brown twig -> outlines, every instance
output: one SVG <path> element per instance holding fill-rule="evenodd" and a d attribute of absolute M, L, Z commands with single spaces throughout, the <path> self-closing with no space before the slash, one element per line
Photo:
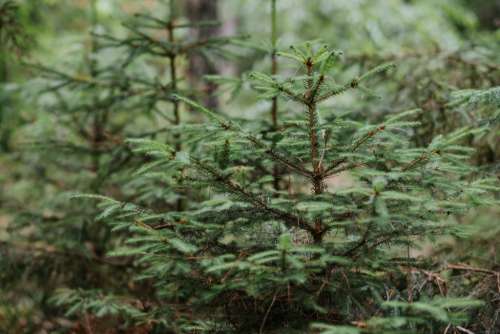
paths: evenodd
<path fill-rule="evenodd" d="M 274 295 L 270 305 L 269 306 L 263 319 L 261 325 L 260 324 L 259 334 L 262 334 L 264 329 L 265 324 L 272 308 L 276 300 L 278 292 L 277 291 Z"/>

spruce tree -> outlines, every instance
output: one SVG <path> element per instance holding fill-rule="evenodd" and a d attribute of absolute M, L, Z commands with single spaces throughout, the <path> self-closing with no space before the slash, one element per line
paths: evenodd
<path fill-rule="evenodd" d="M 337 333 L 439 333 L 449 326 L 464 325 L 464 312 L 480 304 L 476 301 L 426 293 L 412 283 L 412 271 L 425 271 L 426 263 L 410 256 L 407 250 L 419 240 L 460 232 L 446 217 L 462 214 L 472 207 L 496 203 L 489 193 L 496 188 L 491 179 L 474 179 L 474 169 L 466 162 L 472 150 L 460 144 L 466 136 L 481 132 L 483 128 L 463 128 L 447 135 L 435 137 L 427 147 L 417 147 L 409 140 L 418 123 L 410 120 L 419 110 L 411 110 L 390 115 L 381 123 L 372 124 L 354 119 L 349 112 L 339 112 L 328 102 L 351 91 L 366 91 L 371 79 L 394 68 L 393 64 L 382 64 L 343 83 L 337 82 L 336 63 L 341 53 L 325 45 L 307 43 L 278 54 L 298 64 L 302 73 L 287 78 L 255 72 L 251 76 L 255 88 L 263 99 L 277 97 L 297 105 L 283 120 L 284 127 L 273 135 L 278 138 L 273 145 L 229 118 L 206 108 L 187 97 L 177 94 L 173 97 L 205 115 L 212 126 L 180 154 L 175 146 L 151 140 L 134 139 L 128 140 L 134 151 L 151 157 L 154 161 L 139 171 L 139 177 L 154 175 L 160 179 L 173 170 L 183 170 L 192 189 L 209 189 L 210 199 L 192 204 L 184 211 L 154 211 L 135 204 L 93 195 L 84 196 L 100 200 L 104 217 L 117 229 L 130 233 L 123 246 L 111 254 L 118 257 L 134 257 L 143 270 L 138 279 L 153 280 L 158 298 L 149 311 L 145 310 L 135 318 L 177 332 L 299 333 L 308 332 Z M 274 190 L 272 173 L 265 170 L 275 164 L 282 166 L 292 185 L 287 191 Z M 349 179 L 349 185 L 342 187 L 331 185 L 331 180 L 339 175 Z M 209 149 L 224 141 L 226 149 L 223 155 L 212 155 Z M 61 303 L 77 299 L 74 294 L 68 293 Z M 104 305 L 95 303 L 88 307 L 95 311 Z"/>
<path fill-rule="evenodd" d="M 132 158 L 130 152 L 120 141 L 120 132 L 127 123 L 121 118 L 130 111 L 130 90 L 124 82 L 123 68 L 107 64 L 96 34 L 99 29 L 104 29 L 99 20 L 96 0 L 89 2 L 87 12 L 90 33 L 69 62 L 59 61 L 56 67 L 33 64 L 24 64 L 41 77 L 25 84 L 25 91 L 37 96 L 31 98 L 32 106 L 37 107 L 36 119 L 22 130 L 21 151 L 16 152 L 26 167 L 22 172 L 25 182 L 31 182 L 32 190 L 22 203 L 14 194 L 6 194 L 6 204 L 15 207 L 15 215 L 9 226 L 10 238 L 1 245 L 5 251 L 1 266 L 6 269 L 1 283 L 11 290 L 12 319 L 8 318 L 5 330 L 12 330 L 19 320 L 21 312 L 25 312 L 29 320 L 24 330 L 30 331 L 39 326 L 40 319 L 48 320 L 62 313 L 47 302 L 58 287 L 66 286 L 88 288 L 102 283 L 102 287 L 111 287 L 115 282 L 107 278 L 115 269 L 126 276 L 124 268 L 106 259 L 105 254 L 112 242 L 109 228 L 100 224 L 94 219 L 97 213 L 95 205 L 91 203 L 82 203 L 76 206 L 69 202 L 67 193 L 77 190 L 96 193 L 108 193 L 116 184 L 115 174 Z M 24 303 L 31 306 L 22 311 Z M 135 114 L 135 121 L 142 116 Z"/>
<path fill-rule="evenodd" d="M 102 333 L 113 327 L 118 331 L 184 333 L 455 333 L 495 329 L 498 272 L 494 268 L 480 268 L 461 263 L 476 255 L 461 253 L 463 247 L 477 247 L 477 235 L 459 221 L 499 202 L 492 194 L 499 189 L 493 176 L 495 157 L 485 153 L 488 169 L 469 165 L 476 141 L 494 140 L 498 117 L 497 65 L 471 57 L 465 52 L 387 53 L 399 40 L 375 52 L 373 39 L 360 53 L 344 53 L 313 41 L 278 53 L 276 0 L 270 0 L 270 46 L 262 52 L 270 69 L 252 73 L 241 80 L 211 75 L 207 79 L 220 84 L 234 84 L 233 94 L 247 82 L 254 90 L 246 106 L 220 104 L 220 110 L 201 102 L 206 94 L 185 81 L 186 65 L 193 54 L 206 58 L 229 56 L 226 47 L 233 39 L 224 37 L 193 39 L 186 32 L 192 27 L 214 27 L 214 22 L 184 22 L 174 0 L 162 8 L 167 16 L 139 14 L 125 23 L 126 37 L 101 28 L 94 0 L 89 10 L 92 29 L 83 61 L 66 66 L 58 61 L 55 67 L 36 66 L 46 78 L 37 125 L 27 129 L 36 141 L 31 152 L 22 154 L 24 165 L 32 164 L 30 205 L 1 194 L 19 213 L 10 228 L 9 240 L 2 243 L 0 299 L 8 295 L 14 307 L 0 308 L 0 330 L 20 331 L 8 321 L 21 315 L 25 299 L 41 308 L 43 320 L 64 315 L 76 320 L 74 331 Z M 442 246 L 435 251 L 439 259 L 414 255 L 421 243 L 438 240 Z M 243 120 L 261 101 L 265 100 L 265 117 Z M 452 255 L 443 237 L 461 238 Z M 347 33 L 342 33 L 343 46 L 360 42 Z M 480 236 L 497 227 L 489 221 L 481 224 Z M 440 61 L 433 74 L 426 62 L 436 58 Z M 393 61 L 404 62 L 395 79 Z M 403 112 L 393 111 L 409 105 L 420 107 Z M 316 13 L 318 20 L 332 20 L 323 12 Z M 486 237 L 483 248 L 496 246 Z M 381 10 L 393 5 L 369 4 Z M 486 307 L 473 298 L 487 298 Z M 467 315 L 482 321 L 468 322 Z M 317 27 L 304 33 L 316 35 Z M 315 6 L 328 1 L 310 1 Z M 460 66 L 449 71 L 452 62 Z"/>
<path fill-rule="evenodd" d="M 180 116 L 180 102 L 169 97 L 174 93 L 199 96 L 184 83 L 183 75 L 185 59 L 196 53 L 212 53 L 223 54 L 230 37 L 193 40 L 177 34 L 194 26 L 213 26 L 216 22 L 187 22 L 179 15 L 175 0 L 159 10 L 168 14 L 167 18 L 138 14 L 125 23 L 126 32 L 117 37 L 100 20 L 97 7 L 99 0 L 92 0 L 87 10 L 90 33 L 82 46 L 84 53 L 75 55 L 70 61 L 59 61 L 55 66 L 28 64 L 31 70 L 42 78 L 30 83 L 37 88 L 35 102 L 39 108 L 38 118 L 24 134 L 24 150 L 20 156 L 31 169 L 25 179 L 33 182 L 34 190 L 27 206 L 13 196 L 5 196 L 10 205 L 15 207 L 16 217 L 9 227 L 10 238 L 1 244 L 6 253 L 1 259 L 2 268 L 7 268 L 0 279 L 15 292 L 14 299 L 24 298 L 33 304 L 33 318 L 50 319 L 68 312 L 50 301 L 58 288 L 70 288 L 89 295 L 99 295 L 103 290 L 132 295 L 138 287 L 127 286 L 131 271 L 126 264 L 109 259 L 105 254 L 123 237 L 119 234 L 111 234 L 111 227 L 102 223 L 94 203 L 82 202 L 76 205 L 70 198 L 73 193 L 92 193 L 134 200 L 155 208 L 180 210 L 184 204 L 185 192 L 178 191 L 182 182 L 182 173 L 173 175 L 160 184 L 154 184 L 145 178 L 131 183 L 130 176 L 136 168 L 145 162 L 143 158 L 134 156 L 124 140 L 128 138 L 153 138 L 170 143 L 180 151 L 182 147 L 181 140 L 188 140 L 190 130 L 182 127 L 182 118 L 188 119 L 190 115 Z M 15 279 L 23 274 L 28 275 L 29 288 L 25 288 L 25 280 Z M 18 301 L 14 300 L 12 309 L 19 307 Z M 14 312 L 12 320 L 14 324 L 18 313 Z M 164 67 L 169 69 L 163 73 L 158 70 Z"/>

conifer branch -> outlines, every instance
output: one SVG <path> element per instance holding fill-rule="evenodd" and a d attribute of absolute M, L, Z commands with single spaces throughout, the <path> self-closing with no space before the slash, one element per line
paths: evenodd
<path fill-rule="evenodd" d="M 324 172 L 325 176 L 328 176 L 339 173 L 343 171 L 359 167 L 364 165 L 361 163 L 352 163 L 339 168 L 336 168 L 348 161 L 347 158 L 341 158 L 332 162 L 329 167 L 326 168 Z M 353 144 L 349 150 L 351 152 L 355 152 L 365 143 L 372 138 L 377 134 L 386 129 L 386 125 L 382 124 L 375 129 L 370 131 L 364 135 Z"/>
<path fill-rule="evenodd" d="M 330 91 L 318 97 L 317 102 L 321 102 L 334 96 L 342 94 L 350 89 L 354 89 L 358 88 L 360 83 L 365 80 L 376 74 L 384 72 L 390 70 L 396 66 L 392 63 L 388 63 L 376 67 L 368 71 L 362 75 L 358 77 L 353 79 L 349 82 Z"/>
<path fill-rule="evenodd" d="M 327 175 L 331 175 L 330 172 L 335 168 L 346 162 L 347 162 L 347 158 L 341 158 L 333 161 L 330 165 L 330 166 L 325 169 L 324 172 Z"/>
<path fill-rule="evenodd" d="M 306 220 L 300 217 L 284 211 L 271 207 L 260 197 L 248 191 L 236 183 L 233 182 L 229 177 L 222 174 L 219 170 L 198 158 L 189 155 L 189 160 L 194 164 L 196 168 L 210 175 L 215 183 L 216 185 L 223 186 L 227 190 L 234 194 L 239 196 L 252 203 L 255 208 L 274 217 L 282 220 L 290 227 L 297 226 L 308 231 L 312 231 L 312 229 Z M 139 146 L 133 151 L 137 152 L 143 152 L 147 154 L 160 156 L 170 159 L 175 159 L 175 149 L 167 145 L 152 141 L 140 139 L 132 139 L 128 142 Z"/>
<path fill-rule="evenodd" d="M 274 160 L 279 162 L 286 167 L 306 177 L 311 178 L 313 173 L 300 165 L 300 164 L 293 161 L 286 157 L 281 153 L 276 151 L 276 150 L 265 143 L 256 137 L 250 134 L 246 134 L 247 139 L 258 147 L 264 150 L 265 154 L 266 154 Z"/>
<path fill-rule="evenodd" d="M 310 171 L 300 165 L 300 163 L 295 162 L 286 157 L 275 149 L 252 134 L 250 134 L 234 123 L 227 121 L 221 116 L 195 102 L 185 97 L 179 95 L 175 95 L 173 97 L 181 100 L 192 107 L 200 111 L 213 121 L 220 125 L 225 130 L 229 130 L 254 144 L 259 148 L 263 149 L 265 154 L 269 156 L 273 159 L 280 162 L 286 167 L 291 169 L 304 176 L 309 177 L 312 175 Z"/>
<path fill-rule="evenodd" d="M 434 150 L 429 153 L 430 152 L 425 152 L 419 156 L 408 163 L 407 165 L 403 166 L 401 170 L 404 172 L 405 172 L 415 167 L 419 164 L 426 161 L 431 157 L 429 156 L 436 153 L 439 151 Z"/>
<path fill-rule="evenodd" d="M 357 168 L 366 166 L 366 164 L 362 163 L 358 163 L 354 162 L 354 163 L 345 164 L 345 165 L 334 168 L 336 167 L 326 169 L 323 173 L 323 174 L 325 178 L 339 173 Z"/>
<path fill-rule="evenodd" d="M 219 44 L 223 45 L 237 38 L 242 39 L 246 38 L 246 36 L 233 36 L 229 37 L 215 37 L 202 40 L 193 42 L 180 46 L 176 52 L 179 55 L 183 54 L 187 54 L 193 51 L 203 47 L 211 47 Z"/>
<path fill-rule="evenodd" d="M 155 39 L 147 34 L 142 32 L 134 27 L 130 25 L 125 24 L 125 27 L 140 37 L 139 41 L 143 42 L 147 42 L 150 47 L 148 50 L 151 54 L 162 56 L 171 57 L 176 55 L 174 45 L 169 42 L 160 41 Z M 129 44 L 134 47 L 134 46 L 139 48 L 143 45 L 133 45 L 134 39 L 129 39 L 122 42 L 124 44 Z M 156 51 L 150 46 L 155 46 L 160 48 L 160 51 Z M 169 30 L 171 28 L 166 28 Z M 169 27 L 169 25 L 166 26 Z"/>
<path fill-rule="evenodd" d="M 309 103 L 313 103 L 315 100 L 320 89 L 324 82 L 325 78 L 326 77 L 322 74 L 321 74 L 315 83 L 308 96 L 307 99 Z"/>
<path fill-rule="evenodd" d="M 289 228 L 298 227 L 310 232 L 314 232 L 312 228 L 307 221 L 300 217 L 288 212 L 271 207 L 260 197 L 246 190 L 238 184 L 233 182 L 229 177 L 222 174 L 215 168 L 196 158 L 190 156 L 190 160 L 201 170 L 212 176 L 213 180 L 219 185 L 223 186 L 227 190 L 233 194 L 241 197 L 249 202 L 258 210 L 284 222 Z"/>
<path fill-rule="evenodd" d="M 337 87 L 333 89 L 328 92 L 321 95 L 316 99 L 316 102 L 321 102 L 330 98 L 341 94 L 349 90 L 357 87 L 357 81 L 353 81 L 342 86 Z"/>
<path fill-rule="evenodd" d="M 299 94 L 294 93 L 293 91 L 286 87 L 281 83 L 279 83 L 275 81 L 276 89 L 281 92 L 283 93 L 289 98 L 294 101 L 306 104 L 306 100 Z"/>
<path fill-rule="evenodd" d="M 386 126 L 383 124 L 381 125 L 375 129 L 370 131 L 367 133 L 357 141 L 354 143 L 351 149 L 351 152 L 355 152 L 356 151 L 365 143 L 370 139 L 380 132 L 385 130 Z"/>

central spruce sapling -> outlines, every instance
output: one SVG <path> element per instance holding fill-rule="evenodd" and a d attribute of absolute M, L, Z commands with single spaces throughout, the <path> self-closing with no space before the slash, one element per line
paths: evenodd
<path fill-rule="evenodd" d="M 449 324 L 460 325 L 464 320 L 460 312 L 479 304 L 466 299 L 437 298 L 417 289 L 408 280 L 408 272 L 425 267 L 425 263 L 409 257 L 406 250 L 419 240 L 455 232 L 456 228 L 448 217 L 463 214 L 471 207 L 493 203 L 488 191 L 496 189 L 489 180 L 473 178 L 474 168 L 466 163 L 472 150 L 460 145 L 462 139 L 483 129 L 464 128 L 444 136 L 435 137 L 428 147 L 415 147 L 409 139 L 418 123 L 406 120 L 419 113 L 418 109 L 390 115 L 380 124 L 368 124 L 354 120 L 349 113 L 338 110 L 327 102 L 351 91 L 369 92 L 365 86 L 370 79 L 393 68 L 393 64 L 383 64 L 340 84 L 336 81 L 335 65 L 341 53 L 326 46 L 317 47 L 308 43 L 278 54 L 290 59 L 302 68 L 302 74 L 286 78 L 257 73 L 251 75 L 255 88 L 263 99 L 276 97 L 291 101 L 299 107 L 296 112 L 291 112 L 274 146 L 230 119 L 180 95 L 174 97 L 204 114 L 212 125 L 180 155 L 174 147 L 155 141 L 135 139 L 129 141 L 135 152 L 152 156 L 153 163 L 143 168 L 140 174 L 159 176 L 176 169 L 186 172 L 185 180 L 194 188 L 211 189 L 211 198 L 201 203 L 191 203 L 186 211 L 155 211 L 132 204 L 97 196 L 108 219 L 117 229 L 130 231 L 124 246 L 111 254 L 115 256 L 135 257 L 143 270 L 138 278 L 154 281 L 157 297 L 143 317 L 175 332 L 296 333 L 313 332 L 336 333 L 437 333 Z M 272 174 L 264 175 L 262 167 L 274 164 L 282 166 L 294 184 L 294 192 L 274 191 Z M 223 165 L 209 150 L 220 141 L 228 144 Z M 350 185 L 341 188 L 329 186 L 329 180 L 340 175 L 350 178 Z M 302 240 L 296 240 L 299 232 L 307 236 Z"/>

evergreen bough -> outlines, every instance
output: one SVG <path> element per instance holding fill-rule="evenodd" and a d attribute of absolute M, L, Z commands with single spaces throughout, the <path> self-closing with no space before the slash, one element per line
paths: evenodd
<path fill-rule="evenodd" d="M 339 333 L 436 333 L 449 326 L 461 326 L 465 321 L 463 314 L 480 303 L 473 300 L 427 294 L 412 283 L 413 272 L 425 271 L 426 263 L 410 255 L 410 249 L 420 240 L 461 232 L 449 217 L 464 214 L 469 208 L 496 203 L 489 193 L 498 189 L 494 180 L 474 178 L 475 169 L 467 163 L 472 150 L 460 144 L 468 136 L 482 132 L 484 128 L 463 128 L 446 135 L 435 137 L 427 147 L 415 147 L 409 140 L 418 123 L 407 119 L 422 111 L 416 109 L 390 115 L 380 124 L 371 124 L 353 119 L 349 113 L 339 112 L 324 103 L 350 91 L 367 90 L 371 78 L 391 70 L 393 64 L 382 64 L 344 83 L 336 83 L 334 67 L 340 52 L 329 47 L 307 43 L 278 54 L 300 65 L 302 74 L 286 78 L 255 72 L 250 77 L 261 98 L 281 98 L 300 107 L 286 116 L 283 126 L 274 131 L 272 143 L 224 115 L 208 109 L 187 97 L 176 94 L 171 97 L 206 115 L 210 125 L 198 140 L 192 140 L 179 151 L 177 147 L 146 139 L 130 139 L 129 143 L 135 152 L 149 156 L 152 162 L 140 170 L 138 177 L 161 177 L 177 170 L 184 174 L 184 186 L 204 190 L 209 198 L 200 202 L 190 201 L 184 211 L 172 210 L 156 212 L 138 205 L 96 196 L 103 210 L 100 218 L 110 222 L 116 230 L 129 231 L 124 245 L 110 254 L 117 257 L 134 257 L 141 272 L 136 279 L 154 281 L 156 301 L 135 320 L 151 323 L 174 332 L 255 333 L 302 333 L 306 332 Z M 272 168 L 276 163 L 286 170 L 282 177 L 289 180 L 286 190 L 274 189 Z M 350 184 L 341 188 L 331 182 L 334 178 L 347 178 Z M 223 154 L 214 154 L 213 148 L 223 147 Z"/>
<path fill-rule="evenodd" d="M 24 150 L 20 156 L 26 163 L 29 174 L 23 176 L 33 189 L 29 203 L 19 203 L 14 196 L 5 196 L 14 208 L 15 216 L 9 226 L 9 239 L 0 243 L 3 253 L 0 263 L 3 272 L 1 278 L 2 286 L 11 290 L 17 300 L 21 295 L 33 303 L 33 318 L 51 319 L 68 311 L 70 315 L 79 310 L 74 301 L 69 309 L 62 309 L 50 302 L 56 290 L 63 287 L 82 292 L 86 297 L 99 295 L 101 290 L 132 294 L 134 289 L 126 286 L 130 273 L 126 265 L 106 258 L 106 254 L 121 238 L 120 234 L 110 234 L 110 227 L 101 223 L 95 203 L 85 202 L 76 205 L 70 198 L 72 193 L 90 193 L 102 195 L 113 195 L 127 200 L 131 197 L 145 205 L 166 210 L 174 209 L 181 210 L 185 194 L 177 190 L 183 177 L 164 179 L 161 188 L 144 178 L 135 182 L 129 182 L 135 169 L 145 163 L 142 157 L 135 156 L 125 142 L 126 138 L 153 138 L 171 143 L 177 150 L 181 150 L 180 139 L 189 138 L 190 129 L 183 126 L 180 111 L 179 101 L 171 98 L 172 93 L 196 95 L 183 81 L 181 74 L 183 60 L 196 53 L 223 55 L 231 37 L 210 38 L 195 40 L 184 34 L 179 37 L 179 30 L 186 32 L 193 27 L 218 24 L 213 22 L 187 22 L 177 14 L 178 8 L 173 0 L 164 8 L 168 15 L 165 19 L 143 14 L 136 15 L 125 23 L 125 36 L 114 37 L 100 19 L 97 7 L 98 0 L 91 0 L 87 9 L 90 33 L 82 54 L 77 54 L 66 61 L 59 61 L 54 65 L 26 64 L 41 77 L 33 82 L 41 86 L 32 102 L 38 103 L 37 119 L 23 138 Z M 17 27 L 2 16 L 0 37 L 7 40 Z M 1 1 L 0 12 L 11 13 L 16 7 L 13 1 Z M 17 308 L 22 306 L 14 300 L 12 322 L 18 319 Z M 29 287 L 20 278 L 23 273 L 28 277 Z M 159 70 L 164 64 L 167 70 L 159 76 Z M 7 323 L 5 330 L 13 330 Z M 119 272 L 120 280 L 113 276 Z M 13 44 L 18 41 L 11 37 Z"/>
<path fill-rule="evenodd" d="M 86 196 L 98 200 L 101 213 L 95 217 L 95 206 L 48 201 L 58 214 L 25 213 L 23 222 L 41 221 L 29 241 L 44 240 L 42 246 L 8 242 L 2 245 L 16 253 L 35 255 L 41 280 L 56 272 L 60 276 L 45 287 L 42 300 L 53 293 L 52 285 L 66 285 L 53 300 L 57 309 L 64 309 L 67 315 L 81 314 L 89 324 L 97 318 L 122 318 L 124 327 L 162 332 L 355 333 L 441 333 L 453 330 L 466 332 L 464 315 L 482 303 L 450 294 L 439 275 L 429 270 L 433 264 L 412 257 L 410 252 L 420 241 L 450 234 L 464 235 L 463 228 L 454 224 L 453 217 L 463 215 L 469 208 L 496 203 L 488 194 L 498 189 L 494 179 L 479 179 L 478 170 L 466 164 L 473 150 L 463 145 L 472 138 L 484 136 L 485 128 L 497 122 L 498 88 L 456 91 L 446 107 L 459 109 L 467 119 L 471 108 L 484 108 L 486 115 L 472 126 L 424 140 L 428 147 L 415 147 L 417 121 L 431 117 L 425 108 L 390 115 L 378 124 L 371 115 L 341 111 L 331 101 L 353 89 L 374 97 L 368 79 L 375 77 L 387 79 L 392 63 L 383 64 L 340 84 L 343 77 L 336 64 L 342 52 L 309 43 L 278 54 L 276 27 L 276 0 L 271 1 L 271 75 L 256 72 L 248 76 L 261 98 L 272 100 L 270 127 L 254 128 L 204 107 L 193 100 L 202 94 L 182 84 L 181 61 L 195 52 L 215 51 L 218 55 L 230 40 L 226 38 L 193 41 L 175 37 L 174 32 L 195 26 L 212 26 L 213 22 L 184 23 L 176 19 L 173 0 L 166 20 L 139 14 L 127 27 L 130 34 L 125 39 L 96 33 L 97 17 L 92 16 L 93 34 L 86 75 L 40 67 L 55 83 L 49 90 L 57 99 L 56 115 L 70 140 L 39 143 L 75 159 L 48 171 L 78 176 L 63 188 L 94 193 Z M 133 65 L 144 57 L 168 60 L 167 79 L 149 76 Z M 207 115 L 210 125 L 181 123 L 182 104 Z M 277 56 L 293 60 L 301 73 L 286 79 L 278 75 Z M 123 57 L 111 66 L 101 66 L 96 55 L 107 48 L 117 48 Z M 353 68 L 363 69 L 379 60 L 372 53 L 349 59 Z M 417 95 L 421 87 L 404 81 L 398 85 L 399 94 Z M 437 81 L 426 72 L 420 73 L 433 102 Z M 451 53 L 446 59 L 470 67 L 480 65 Z M 236 84 L 237 91 L 242 82 L 215 76 L 211 80 Z M 482 80 L 494 82 L 495 66 L 491 70 Z M 171 124 L 156 128 L 157 115 Z M 471 266 L 449 265 L 456 270 L 476 270 Z M 131 273 L 136 273 L 137 282 L 125 284 Z M 368 100 L 355 106 L 360 110 L 374 102 Z M 112 238 L 103 222 L 111 223 L 114 233 Z M 16 274 L 12 270 L 1 277 L 6 281 Z M 107 268 L 97 276 L 96 263 Z M 89 167 L 90 173 L 80 174 L 80 167 Z M 423 287 L 416 278 L 429 277 Z M 122 241 L 124 246 L 104 255 Z M 390 55 L 379 58 L 385 60 L 400 59 Z M 135 176 L 129 170 L 140 165 Z M 337 180 L 347 181 L 347 185 L 339 186 Z M 54 258 L 72 261 L 55 263 Z M 494 270 L 485 272 L 494 279 Z M 125 146 L 124 137 L 132 137 Z"/>

